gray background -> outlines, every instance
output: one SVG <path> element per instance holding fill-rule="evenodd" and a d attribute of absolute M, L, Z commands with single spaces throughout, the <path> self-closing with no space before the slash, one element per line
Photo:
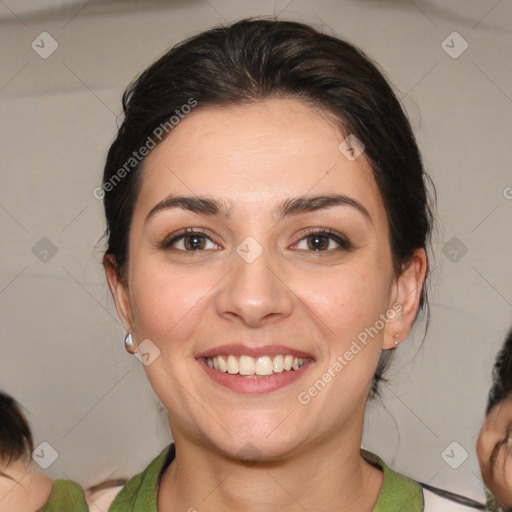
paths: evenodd
<path fill-rule="evenodd" d="M 167 417 L 146 380 L 141 363 L 123 351 L 123 334 L 101 268 L 104 222 L 101 202 L 93 197 L 93 189 L 99 185 L 106 152 L 115 134 L 122 92 L 131 79 L 177 41 L 206 28 L 250 15 L 279 14 L 280 18 L 305 21 L 357 44 L 382 66 L 408 111 L 425 163 L 438 188 L 438 229 L 434 241 L 430 331 L 422 344 L 422 323 L 397 351 L 382 404 L 370 404 L 363 445 L 409 476 L 481 499 L 481 487 L 474 443 L 483 416 L 494 358 L 512 321 L 512 187 L 510 160 L 510 122 L 512 111 L 512 0 L 357 0 L 284 0 L 236 1 L 232 0 L 144 1 L 4 0 L 0 2 L 0 103 L 1 129 L 0 226 L 2 237 L 0 284 L 1 337 L 0 386 L 21 402 L 34 431 L 36 446 L 47 441 L 59 456 L 46 470 L 53 478 L 71 478 L 87 486 L 108 477 L 130 476 L 139 471 L 171 440 Z M 41 44 L 41 32 L 47 32 L 57 41 L 58 49 L 44 60 L 30 45 Z M 455 59 L 444 50 L 460 53 L 462 40 L 450 35 L 455 30 L 468 44 L 467 50 Z M 47 463 L 52 452 L 46 448 Z M 44 51 L 51 49 L 47 38 Z"/>

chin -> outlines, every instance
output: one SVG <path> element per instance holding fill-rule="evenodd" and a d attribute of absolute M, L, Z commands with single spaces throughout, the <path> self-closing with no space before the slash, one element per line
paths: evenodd
<path fill-rule="evenodd" d="M 247 463 L 254 463 L 260 461 L 275 461 L 284 459 L 297 450 L 301 444 L 298 436 L 289 432 L 284 431 L 280 433 L 270 431 L 270 436 L 266 429 L 262 431 L 250 432 L 245 428 L 243 433 L 236 434 L 231 430 L 233 437 L 228 437 L 224 431 L 219 439 L 213 439 L 210 437 L 209 441 L 219 451 L 227 457 Z"/>

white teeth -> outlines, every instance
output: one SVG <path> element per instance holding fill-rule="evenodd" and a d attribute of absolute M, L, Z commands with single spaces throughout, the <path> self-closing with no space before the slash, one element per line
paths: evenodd
<path fill-rule="evenodd" d="M 256 366 L 255 362 L 253 358 L 245 355 L 242 355 L 239 360 L 239 373 L 242 375 L 254 375 L 256 367 Z"/>
<path fill-rule="evenodd" d="M 222 356 L 218 356 L 218 357 L 212 359 L 218 359 L 219 371 L 223 372 L 227 372 L 227 365 L 223 357 Z"/>
<path fill-rule="evenodd" d="M 270 375 L 273 373 L 272 366 L 273 368 L 272 359 L 268 356 L 262 356 L 264 357 L 259 357 L 257 361 L 256 366 L 255 374 L 260 375 Z"/>
<path fill-rule="evenodd" d="M 267 356 L 263 356 L 256 358 L 245 355 L 238 357 L 233 355 L 209 357 L 206 360 L 208 366 L 218 371 L 234 375 L 238 374 L 246 376 L 251 376 L 255 375 L 264 376 L 272 375 L 272 373 L 281 373 L 285 371 L 299 370 L 305 363 L 305 359 L 292 356 L 293 355 L 277 355 L 273 357 Z"/>
<path fill-rule="evenodd" d="M 273 362 L 273 371 L 277 373 L 281 373 L 284 369 L 284 358 L 282 355 L 278 355 L 274 357 Z"/>
<path fill-rule="evenodd" d="M 235 356 L 231 355 L 228 356 L 227 365 L 227 372 L 231 374 L 235 374 L 238 373 L 239 368 L 238 367 L 238 362 Z"/>

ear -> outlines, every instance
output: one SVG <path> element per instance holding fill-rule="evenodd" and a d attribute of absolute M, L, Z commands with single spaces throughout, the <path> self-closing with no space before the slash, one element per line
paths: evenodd
<path fill-rule="evenodd" d="M 428 265 L 427 257 L 425 249 L 421 248 L 416 250 L 411 260 L 403 270 L 401 274 L 394 279 L 394 283 L 392 287 L 389 306 L 389 311 L 395 311 L 394 315 L 385 325 L 383 349 L 392 349 L 396 347 L 395 341 L 401 342 L 408 336 L 416 315 L 418 309 L 424 282 L 426 276 Z"/>
<path fill-rule="evenodd" d="M 479 432 L 476 447 L 476 451 L 483 481 L 485 485 L 507 511 L 512 507 L 512 482 L 511 455 L 509 446 L 511 434 L 510 429 L 512 417 L 512 398 L 509 397 L 495 404 L 485 419 Z"/>
<path fill-rule="evenodd" d="M 126 331 L 131 333 L 133 330 L 133 318 L 128 286 L 121 278 L 119 274 L 115 258 L 112 254 L 105 254 L 103 260 L 103 264 L 109 287 L 115 302 L 116 309 L 119 317 Z"/>

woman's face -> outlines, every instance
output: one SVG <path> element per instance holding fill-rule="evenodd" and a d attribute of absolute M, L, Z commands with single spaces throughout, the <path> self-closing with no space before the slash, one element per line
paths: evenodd
<path fill-rule="evenodd" d="M 145 370 L 153 389 L 168 411 L 175 440 L 182 436 L 241 459 L 248 450 L 268 459 L 283 457 L 320 440 L 342 435 L 359 437 L 368 388 L 383 348 L 394 348 L 393 334 L 398 333 L 402 342 L 415 316 L 426 267 L 424 251 L 420 250 L 409 270 L 397 278 L 393 272 L 386 210 L 364 154 L 350 160 L 338 148 L 344 137 L 324 115 L 299 100 L 272 99 L 245 106 L 196 109 L 146 158 L 140 192 L 135 205 L 129 240 L 129 254 L 126 289 L 116 277 L 112 267 L 105 265 L 122 321 L 146 355 Z M 338 197 L 330 206 L 320 197 L 329 195 Z M 283 369 L 289 363 L 303 365 L 299 370 Z M 190 199 L 170 204 L 181 195 Z"/>
<path fill-rule="evenodd" d="M 477 453 L 484 482 L 488 488 L 506 509 L 512 508 L 512 396 L 495 405 L 486 418 L 478 437 L 477 444 Z"/>

